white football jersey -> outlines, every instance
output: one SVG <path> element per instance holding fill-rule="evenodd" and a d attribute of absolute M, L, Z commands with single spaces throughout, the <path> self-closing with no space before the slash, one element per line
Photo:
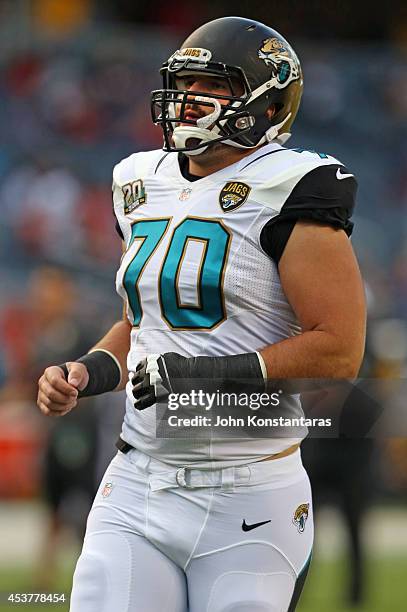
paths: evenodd
<path fill-rule="evenodd" d="M 297 319 L 282 289 L 276 263 L 262 250 L 259 234 L 267 222 L 278 215 L 287 199 L 302 178 L 318 167 L 341 163 L 331 157 L 305 151 L 286 149 L 272 142 L 226 168 L 193 182 L 183 178 L 176 153 L 165 153 L 161 150 L 136 153 L 120 162 L 114 169 L 113 178 L 114 209 L 126 246 L 117 275 L 117 291 L 126 303 L 127 314 L 132 326 L 128 368 L 132 373 L 140 360 L 152 353 L 176 352 L 185 356 L 220 356 L 252 352 L 301 332 Z M 246 440 L 233 438 L 200 440 L 160 439 L 156 437 L 155 406 L 140 412 L 134 409 L 131 382 L 127 386 L 127 407 L 122 433 L 123 439 L 146 454 L 172 464 L 235 465 L 250 462 L 283 450 L 306 435 L 305 427 L 298 438 L 274 437 Z M 294 397 L 290 415 L 302 416 L 299 399 Z"/>

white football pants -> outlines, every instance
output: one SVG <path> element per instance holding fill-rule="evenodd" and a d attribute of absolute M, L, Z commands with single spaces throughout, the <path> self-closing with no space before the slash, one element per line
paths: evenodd
<path fill-rule="evenodd" d="M 284 458 L 217 470 L 177 469 L 132 449 L 128 454 L 118 453 L 112 461 L 103 478 L 89 516 L 84 544 L 74 575 L 70 612 L 290 612 L 294 610 L 306 576 L 313 542 L 313 525 L 311 491 L 308 477 L 302 465 L 299 450 Z"/>

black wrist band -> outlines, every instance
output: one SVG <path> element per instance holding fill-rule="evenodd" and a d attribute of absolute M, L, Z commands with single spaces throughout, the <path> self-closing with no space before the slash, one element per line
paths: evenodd
<path fill-rule="evenodd" d="M 69 372 L 67 367 L 66 364 L 66 363 L 62 364 L 61 364 L 57 367 L 59 367 L 63 370 L 65 379 L 66 381 L 68 378 Z"/>
<path fill-rule="evenodd" d="M 77 359 L 76 362 L 83 363 L 87 368 L 89 375 L 89 381 L 84 390 L 78 392 L 78 398 L 98 395 L 115 389 L 119 385 L 121 377 L 121 372 L 115 360 L 106 352 L 102 350 L 96 350 Z M 66 380 L 68 377 L 68 370 L 66 364 L 59 365 L 63 370 Z"/>

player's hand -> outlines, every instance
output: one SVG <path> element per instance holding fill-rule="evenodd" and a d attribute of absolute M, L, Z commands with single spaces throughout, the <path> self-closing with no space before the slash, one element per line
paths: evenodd
<path fill-rule="evenodd" d="M 77 405 L 78 397 L 78 391 L 82 391 L 87 385 L 89 380 L 89 375 L 85 365 L 77 362 L 67 362 L 66 364 L 68 371 L 68 378 L 66 381 L 64 371 L 58 366 L 51 366 L 46 368 L 38 383 L 39 388 L 38 393 L 37 404 L 43 414 L 50 416 L 62 416 L 68 413 Z"/>
<path fill-rule="evenodd" d="M 265 382 L 257 352 L 237 355 L 213 357 L 204 356 L 186 357 L 174 352 L 169 352 L 161 355 L 153 354 L 139 362 L 131 379 L 133 387 L 134 405 L 136 409 L 141 410 L 149 407 L 158 402 L 165 403 L 170 393 L 178 394 L 191 392 L 193 389 L 211 392 L 216 390 L 248 392 L 256 392 L 263 391 Z"/>
<path fill-rule="evenodd" d="M 133 387 L 134 405 L 136 409 L 143 410 L 155 404 L 158 398 L 164 399 L 172 389 L 168 375 L 168 371 L 164 359 L 164 355 L 153 354 L 148 356 L 139 362 L 131 380 Z M 174 353 L 177 357 L 184 358 Z"/>
<path fill-rule="evenodd" d="M 131 380 L 133 387 L 134 405 L 136 409 L 143 410 L 153 405 L 158 402 L 167 402 L 169 393 L 181 393 L 191 390 L 191 378 L 197 378 L 200 376 L 194 367 L 196 363 L 196 358 L 188 358 L 173 352 L 169 352 L 161 355 L 155 354 L 151 354 L 137 364 L 136 370 Z"/>

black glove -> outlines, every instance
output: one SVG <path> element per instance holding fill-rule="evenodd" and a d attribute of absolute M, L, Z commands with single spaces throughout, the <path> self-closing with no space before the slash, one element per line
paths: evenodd
<path fill-rule="evenodd" d="M 209 357 L 201 356 L 188 358 L 172 352 L 161 355 L 150 355 L 138 363 L 132 382 L 135 409 L 143 410 L 159 401 L 165 401 L 169 393 L 187 393 L 191 391 L 191 379 L 196 383 L 201 379 L 206 391 L 209 383 L 223 390 L 231 386 L 235 390 L 242 380 L 254 380 L 257 390 L 259 386 L 264 387 L 264 378 L 257 353 L 250 353 L 220 357 Z"/>

